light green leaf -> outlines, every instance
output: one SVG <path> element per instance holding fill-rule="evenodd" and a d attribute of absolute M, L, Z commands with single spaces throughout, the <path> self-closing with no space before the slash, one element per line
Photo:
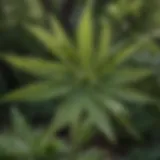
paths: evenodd
<path fill-rule="evenodd" d="M 102 20 L 101 25 L 102 27 L 100 33 L 100 38 L 99 42 L 98 55 L 99 59 L 98 59 L 100 64 L 105 61 L 107 60 L 110 55 L 109 51 L 111 42 L 111 28 L 109 22 L 105 22 L 105 20 Z"/>
<path fill-rule="evenodd" d="M 3 97 L 2 98 L 1 100 L 2 102 L 7 101 L 23 101 L 21 102 L 28 101 L 43 101 L 51 99 L 56 97 L 59 96 L 66 94 L 71 88 L 72 87 L 68 85 L 58 84 L 54 84 L 51 82 L 38 82 L 40 83 L 30 84 L 25 86 L 19 89 L 16 89 L 16 90 L 9 93 Z"/>
<path fill-rule="evenodd" d="M 90 63 L 94 46 L 94 36 L 93 31 L 94 33 L 93 26 L 94 26 L 92 16 L 92 6 L 90 0 L 89 2 L 86 6 L 86 7 L 83 12 L 80 19 L 79 23 L 77 27 L 76 33 L 77 37 L 77 45 L 80 58 L 80 61 L 83 67 L 87 67 L 87 70 L 90 65 Z"/>
<path fill-rule="evenodd" d="M 33 140 L 34 136 L 32 130 L 28 123 L 26 121 L 23 115 L 15 108 L 13 109 L 12 110 L 12 125 L 14 134 L 23 140 L 27 142 L 25 143 L 30 143 L 30 144 L 32 143 L 34 139 Z"/>
<path fill-rule="evenodd" d="M 44 60 L 40 58 L 29 57 L 25 57 L 12 55 L 7 55 L 5 56 L 4 57 L 5 61 L 9 62 L 12 65 L 17 68 L 21 70 L 29 73 L 35 76 L 39 76 L 45 78 L 55 77 L 59 75 L 63 76 L 67 71 L 67 70 L 66 66 L 65 66 L 59 62 L 60 63 L 48 60 Z"/>

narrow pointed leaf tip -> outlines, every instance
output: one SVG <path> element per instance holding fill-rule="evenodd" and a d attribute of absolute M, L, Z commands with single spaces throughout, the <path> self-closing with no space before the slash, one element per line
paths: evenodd
<path fill-rule="evenodd" d="M 124 48 L 123 48 L 116 53 L 118 54 L 115 54 L 113 61 L 115 66 L 117 66 L 123 63 L 130 58 L 131 58 L 131 56 L 139 51 L 140 49 L 147 41 L 142 38 L 143 39 L 138 39 L 134 41 L 135 42 L 129 44 L 129 45 Z"/>
<path fill-rule="evenodd" d="M 106 137 L 108 139 L 112 142 L 110 143 L 116 143 L 117 139 L 116 138 L 115 132 L 110 118 L 108 114 L 100 109 L 99 108 L 98 106 L 91 102 L 87 107 L 89 115 L 90 120 L 96 128 L 100 130 Z"/>
<path fill-rule="evenodd" d="M 58 19 L 54 17 L 53 16 L 51 20 L 52 28 L 54 35 L 59 43 L 63 46 L 64 45 L 69 49 L 73 49 L 73 46 L 70 39 L 65 30 Z"/>
<path fill-rule="evenodd" d="M 92 11 L 92 7 L 91 3 L 88 3 L 82 14 L 80 18 L 80 21 L 77 27 L 76 36 L 77 34 L 77 46 L 79 50 L 79 54 L 81 62 L 83 66 L 88 67 L 89 64 L 90 66 L 90 62 L 92 54 L 94 44 L 94 38 L 93 34 L 94 34 L 93 26 Z"/>
<path fill-rule="evenodd" d="M 19 112 L 17 108 L 13 108 L 12 111 L 12 120 L 13 128 L 15 135 L 20 137 L 24 139 L 28 142 L 32 142 L 33 134 L 31 127 L 26 121 L 23 115 Z"/>
<path fill-rule="evenodd" d="M 44 46 L 49 50 L 50 50 L 52 55 L 55 56 L 64 61 L 66 61 L 68 56 L 68 52 L 64 51 L 62 45 L 62 43 L 58 40 L 57 39 L 56 35 L 52 33 L 50 33 L 40 26 L 36 25 L 28 25 L 27 28 L 39 41 L 41 41 Z"/>
<path fill-rule="evenodd" d="M 101 28 L 99 40 L 98 52 L 99 62 L 100 64 L 106 60 L 109 56 L 110 54 L 109 55 L 109 50 L 111 42 L 111 27 L 108 21 L 107 23 L 106 20 L 102 19 L 101 22 Z"/>
<path fill-rule="evenodd" d="M 40 83 L 30 84 L 25 86 L 21 88 L 11 92 L 7 94 L 3 97 L 2 96 L 1 102 L 14 101 L 24 102 L 27 101 L 33 102 L 36 101 L 44 101 L 52 99 L 65 94 L 71 89 L 71 86 L 67 85 L 60 84 L 60 85 L 55 84 L 55 85 L 50 82 L 38 82 Z"/>
<path fill-rule="evenodd" d="M 118 84 L 129 84 L 143 80 L 148 77 L 152 75 L 153 74 L 152 70 L 145 68 L 137 68 L 130 67 L 126 68 L 117 70 L 117 73 L 116 71 L 114 75 L 113 73 L 112 81 L 113 83 Z"/>
<path fill-rule="evenodd" d="M 49 78 L 55 76 L 55 74 L 61 73 L 65 73 L 66 72 L 66 68 L 63 64 L 56 62 L 48 60 L 44 60 L 40 58 L 29 57 L 25 57 L 12 55 L 8 55 L 4 56 L 4 58 L 5 62 L 6 61 L 15 67 L 23 71 L 33 75 L 34 76 L 39 76 L 44 78 L 47 77 Z"/>

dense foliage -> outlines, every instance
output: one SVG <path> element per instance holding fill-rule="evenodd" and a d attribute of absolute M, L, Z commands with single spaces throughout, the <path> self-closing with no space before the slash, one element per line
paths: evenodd
<path fill-rule="evenodd" d="M 150 159 L 155 160 L 160 157 L 159 150 L 160 121 L 159 104 L 160 89 L 159 84 L 159 58 L 160 14 L 160 4 L 159 0 L 133 0 L 98 0 L 79 1 L 65 0 L 60 1 L 52 0 L 14 0 L 1 0 L 0 3 L 0 63 L 1 69 L 0 73 L 1 103 L 1 128 L 2 132 L 0 136 L 0 155 L 1 159 L 36 159 L 83 160 L 94 160 L 121 158 L 125 160 L 132 159 Z M 122 149 L 126 150 L 124 155 Z"/>

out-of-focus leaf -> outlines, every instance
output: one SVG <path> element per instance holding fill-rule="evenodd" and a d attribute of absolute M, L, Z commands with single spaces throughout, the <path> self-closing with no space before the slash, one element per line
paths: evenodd
<path fill-rule="evenodd" d="M 6 155 L 10 155 L 14 157 L 14 156 L 16 157 L 23 156 L 27 156 L 31 155 L 31 150 L 29 149 L 31 149 L 27 143 L 23 143 L 25 142 L 23 141 L 22 140 L 11 135 L 1 135 L 0 138 L 0 150 L 4 152 L 0 153 L 3 155 L 3 154 Z"/>
<path fill-rule="evenodd" d="M 52 26 L 52 29 L 58 43 L 61 44 L 62 47 L 66 46 L 69 51 L 72 51 L 73 54 L 74 50 L 73 51 L 74 47 L 73 44 L 70 39 L 69 37 L 62 26 L 58 19 L 55 18 L 57 17 L 53 17 L 51 21 L 52 23 L 51 22 Z"/>
<path fill-rule="evenodd" d="M 62 75 L 66 73 L 67 69 L 64 65 L 59 62 L 55 62 L 47 60 L 44 60 L 40 58 L 29 57 L 15 56 L 11 55 L 8 55 L 4 56 L 4 59 L 12 65 L 17 68 L 21 70 L 29 73 L 35 76 L 39 76 L 45 78 L 56 77 L 58 75 Z"/>
<path fill-rule="evenodd" d="M 59 106 L 59 109 L 56 116 L 54 122 L 55 120 L 54 124 L 56 128 L 61 128 L 62 125 L 62 127 L 68 123 L 73 124 L 73 123 L 78 121 L 81 116 L 81 115 L 83 112 L 86 104 L 86 100 L 84 96 L 82 95 L 80 94 L 82 93 L 76 93 L 75 91 L 74 95 L 70 95 L 67 100 L 62 103 L 63 104 Z M 79 102 L 79 98 L 81 98 L 80 100 Z"/>
<path fill-rule="evenodd" d="M 147 41 L 143 38 L 139 39 L 137 39 L 137 41 L 133 43 L 132 43 L 125 47 L 120 51 L 116 54 L 115 55 L 113 58 L 113 65 L 116 66 L 120 65 L 121 64 L 130 58 L 131 58 L 131 56 L 137 52 L 146 42 Z"/>
<path fill-rule="evenodd" d="M 79 140 L 77 142 L 78 146 L 83 146 L 83 144 L 87 144 L 88 141 L 91 140 L 94 134 L 94 131 L 92 121 L 88 118 L 83 121 L 78 123 L 77 130 L 77 132 L 79 135 L 77 139 Z"/>
<path fill-rule="evenodd" d="M 129 113 L 126 107 L 121 103 L 113 99 L 105 97 L 106 96 L 102 96 L 101 98 L 102 102 L 105 106 L 109 113 L 107 114 L 110 114 L 115 118 L 117 122 L 119 122 L 120 125 L 124 126 L 127 131 L 136 138 L 139 138 L 139 135 L 138 134 L 131 124 L 130 120 L 129 119 Z"/>
<path fill-rule="evenodd" d="M 91 118 L 91 121 L 96 128 L 103 133 L 104 133 L 105 136 L 113 143 L 117 142 L 116 141 L 116 138 L 115 133 L 113 129 L 109 115 L 101 108 L 99 107 L 101 106 L 97 106 L 93 103 L 89 104 L 88 104 L 87 108 L 88 110 L 89 118 Z"/>
<path fill-rule="evenodd" d="M 90 63 L 92 58 L 92 54 L 94 50 L 94 37 L 93 25 L 94 27 L 92 16 L 92 8 L 91 1 L 89 1 L 81 16 L 76 32 L 77 38 L 77 46 L 80 58 L 81 63 L 84 68 L 87 67 L 87 70 L 89 66 L 90 68 Z"/>
<path fill-rule="evenodd" d="M 13 131 L 16 137 L 17 136 L 21 138 L 28 143 L 32 143 L 33 142 L 33 138 L 34 136 L 31 128 L 26 121 L 23 115 L 15 108 L 13 109 L 12 110 L 12 123 Z"/>
<path fill-rule="evenodd" d="M 152 72 L 150 69 L 144 68 L 134 68 L 126 67 L 128 68 L 120 69 L 118 70 L 113 73 L 113 76 L 111 73 L 111 83 L 122 85 L 125 84 L 123 85 L 129 84 L 135 82 L 137 82 L 146 78 L 150 76 L 151 76 Z"/>
<path fill-rule="evenodd" d="M 26 85 L 26 86 L 11 92 L 12 93 L 9 93 L 3 97 L 2 98 L 1 100 L 2 102 L 7 101 L 23 101 L 21 102 L 28 101 L 43 101 L 47 100 L 63 95 L 67 93 L 71 88 L 69 85 L 57 84 L 53 84 L 52 82 L 48 82 L 49 81 L 45 82 L 41 82 L 33 84 Z"/>
<path fill-rule="evenodd" d="M 55 35 L 52 33 L 47 32 L 46 30 L 39 26 L 31 25 L 33 26 L 27 26 L 28 30 L 40 40 L 46 48 L 50 50 L 52 54 L 56 56 L 63 61 L 66 62 L 67 60 L 68 55 L 66 54 L 69 52 L 65 52 L 62 47 L 58 40 L 57 39 L 56 35 Z"/>
<path fill-rule="evenodd" d="M 129 114 L 127 110 L 123 104 L 117 101 L 102 94 L 103 95 L 99 95 L 99 100 L 101 100 L 101 103 L 105 105 L 105 106 L 108 111 L 109 112 L 114 116 L 119 119 L 122 117 L 120 116 L 128 116 Z"/>
<path fill-rule="evenodd" d="M 154 101 L 154 99 L 150 96 L 137 90 L 138 89 L 130 88 L 117 88 L 113 94 L 114 96 L 122 100 L 129 101 L 129 102 L 142 103 L 153 103 Z"/>
<path fill-rule="evenodd" d="M 99 63 L 102 64 L 100 63 L 105 61 L 103 60 L 106 60 L 110 54 L 111 53 L 108 53 L 110 48 L 111 40 L 111 27 L 109 23 L 104 21 L 103 19 L 101 23 L 102 27 L 100 33 L 99 47 L 98 50 Z"/>
<path fill-rule="evenodd" d="M 105 154 L 101 151 L 97 149 L 93 149 L 86 151 L 82 153 L 81 152 L 77 159 L 78 160 L 103 160 L 105 156 Z"/>
<path fill-rule="evenodd" d="M 84 99 L 82 98 L 83 96 L 78 93 L 79 94 L 74 93 L 74 95 L 70 95 L 70 97 L 60 105 L 57 111 L 55 116 L 52 121 L 51 124 L 46 132 L 46 133 L 42 141 L 42 145 L 46 143 L 48 139 L 51 135 L 52 137 L 53 133 L 55 133 L 60 130 L 64 127 L 69 127 L 67 126 L 73 127 L 74 124 L 76 124 L 81 116 L 82 112 L 83 113 L 85 105 L 85 97 Z M 81 97 L 81 101 L 79 101 L 79 97 Z M 78 136 L 77 137 L 78 139 Z"/>
<path fill-rule="evenodd" d="M 30 17 L 32 17 L 37 20 L 41 20 L 43 16 L 43 9 L 41 5 L 40 6 L 40 1 L 34 0 L 27 0 L 29 11 L 28 12 L 30 13 L 28 13 Z"/>

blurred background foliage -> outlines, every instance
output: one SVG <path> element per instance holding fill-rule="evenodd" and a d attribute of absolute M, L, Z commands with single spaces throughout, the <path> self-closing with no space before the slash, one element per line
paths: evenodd
<path fill-rule="evenodd" d="M 156 99 L 157 104 L 145 104 L 141 105 L 133 102 L 129 104 L 131 111 L 131 119 L 136 128 L 143 136 L 142 140 L 137 142 L 127 135 L 117 123 L 117 130 L 119 141 L 116 146 L 112 146 L 108 149 L 109 142 L 105 143 L 107 150 L 112 150 L 113 154 L 117 159 L 122 158 L 126 160 L 139 159 L 157 160 L 160 156 L 160 149 L 159 145 L 160 141 L 160 110 L 159 106 L 160 90 L 160 74 L 159 70 L 160 62 L 160 58 L 159 54 L 160 50 L 160 0 L 155 0 L 93 0 L 95 27 L 96 34 L 100 33 L 98 24 L 101 19 L 108 21 L 112 24 L 112 32 L 114 32 L 113 45 L 118 43 L 120 46 L 132 41 L 137 36 L 152 37 L 146 46 L 141 49 L 129 62 L 128 66 L 132 65 L 151 68 L 153 71 L 153 75 L 134 85 L 136 88 L 141 89 Z M 34 24 L 42 26 L 50 31 L 51 24 L 51 15 L 55 15 L 61 22 L 68 35 L 74 39 L 74 31 L 83 8 L 86 4 L 86 0 L 13 0 L 0 0 L 0 47 L 1 55 L 12 53 L 19 55 L 35 56 L 42 57 L 46 59 L 51 59 L 50 54 L 46 54 L 51 51 L 49 51 L 40 40 L 39 40 L 25 28 L 27 24 Z M 61 98 L 54 101 L 27 103 L 9 103 L 1 104 L 0 121 L 1 129 L 5 134 L 5 137 L 3 133 L 0 138 L 0 156 L 5 158 L 12 153 L 14 155 L 13 148 L 9 149 L 10 143 L 21 146 L 16 151 L 21 152 L 20 149 L 24 147 L 23 154 L 27 152 L 26 159 L 32 155 L 30 151 L 32 147 L 28 145 L 28 139 L 22 142 L 5 133 L 4 130 L 8 130 L 13 125 L 11 122 L 11 108 L 17 106 L 31 125 L 37 128 L 40 126 L 46 127 L 52 116 L 53 111 L 56 110 L 57 105 L 61 102 Z M 14 68 L 9 64 L 1 60 L 0 61 L 0 87 L 1 95 L 20 87 L 21 86 L 35 80 L 33 77 Z M 59 147 L 51 145 L 55 150 L 55 153 L 63 152 L 68 155 L 63 147 Z M 94 138 L 95 142 L 103 146 L 102 141 L 98 138 Z M 42 150 L 37 147 L 37 151 L 33 151 L 37 154 Z M 59 157 L 55 159 L 63 159 L 63 157 Z M 1 154 L 5 150 L 6 154 Z M 18 142 L 20 144 L 14 144 Z M 85 159 L 80 157 L 79 159 Z M 58 156 L 54 154 L 53 156 Z"/>

